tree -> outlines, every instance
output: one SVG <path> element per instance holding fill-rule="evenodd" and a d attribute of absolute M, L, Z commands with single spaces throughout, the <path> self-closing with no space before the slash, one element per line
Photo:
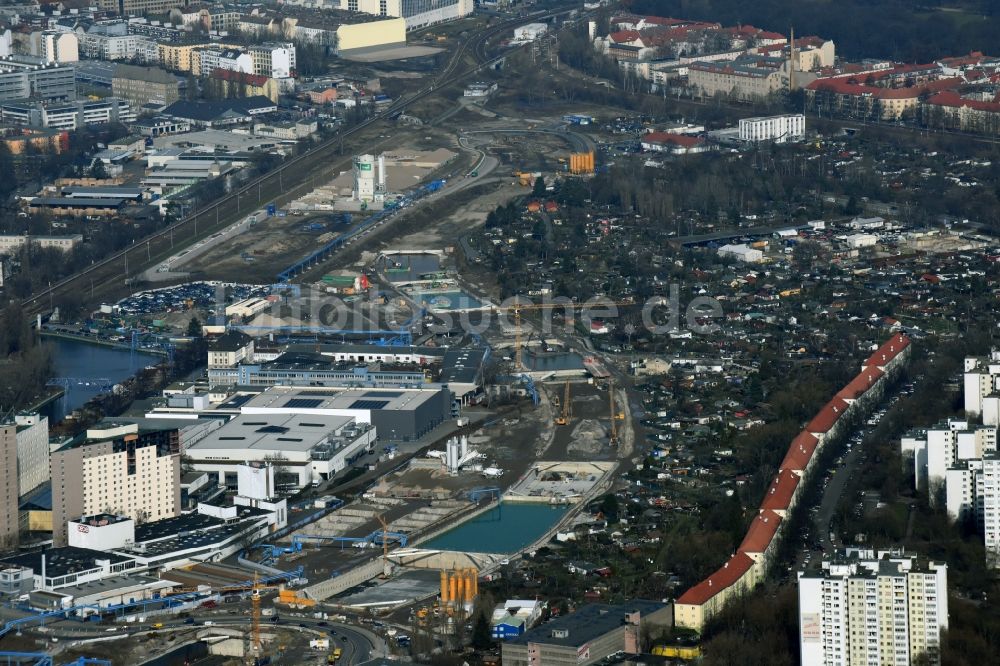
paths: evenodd
<path fill-rule="evenodd" d="M 197 316 L 192 316 L 188 324 L 187 329 L 187 336 L 192 337 L 202 337 L 202 326 L 200 321 Z"/>
<path fill-rule="evenodd" d="M 533 188 L 532 192 L 533 196 L 540 197 L 545 196 L 546 192 L 546 185 L 544 179 L 540 176 L 535 179 Z"/>
<path fill-rule="evenodd" d="M 489 649 L 492 645 L 491 627 L 484 612 L 478 614 L 474 623 L 471 642 L 473 647 L 479 650 L 484 650 Z"/>
<path fill-rule="evenodd" d="M 90 167 L 89 174 L 90 177 L 96 179 L 106 179 L 108 176 L 104 163 L 99 159 L 94 159 Z"/>

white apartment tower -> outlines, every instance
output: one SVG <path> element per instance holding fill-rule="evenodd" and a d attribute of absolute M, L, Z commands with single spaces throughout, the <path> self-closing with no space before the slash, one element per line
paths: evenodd
<path fill-rule="evenodd" d="M 1000 379 L 1000 350 L 992 350 L 989 358 L 979 357 L 966 357 L 964 361 L 964 406 L 967 417 L 978 417 L 983 413 L 984 399 L 997 393 L 997 384 Z M 996 423 L 984 418 L 984 423 L 988 425 L 1000 425 Z M 998 416 L 995 409 L 992 416 L 993 420 Z"/>
<path fill-rule="evenodd" d="M 18 413 L 14 418 L 16 429 L 17 451 L 18 493 L 22 497 L 49 479 L 49 438 L 48 417 L 34 413 Z"/>
<path fill-rule="evenodd" d="M 850 548 L 822 563 L 822 571 L 799 574 L 799 599 L 801 660 L 803 664 L 828 666 L 877 665 L 908 666 L 920 655 L 927 655 L 933 663 L 940 663 L 940 632 L 948 627 L 947 585 L 947 565 L 930 562 L 922 567 L 914 556 L 898 551 L 878 551 Z"/>

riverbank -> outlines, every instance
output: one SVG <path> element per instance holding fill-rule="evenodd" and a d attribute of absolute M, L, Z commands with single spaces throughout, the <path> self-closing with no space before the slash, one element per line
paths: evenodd
<path fill-rule="evenodd" d="M 131 351 L 130 345 L 128 345 L 87 336 L 63 332 L 57 332 L 44 330 L 39 333 L 40 337 L 58 339 L 89 344 L 99 346 L 106 347 L 122 351 Z M 169 354 L 165 350 L 153 348 L 140 348 L 136 350 L 146 354 L 152 354 L 166 357 Z"/>
<path fill-rule="evenodd" d="M 26 408 L 26 412 L 38 412 L 42 410 L 47 406 L 60 399 L 65 395 L 65 388 L 60 387 L 49 386 L 50 393 L 46 397 L 42 398 Z"/>

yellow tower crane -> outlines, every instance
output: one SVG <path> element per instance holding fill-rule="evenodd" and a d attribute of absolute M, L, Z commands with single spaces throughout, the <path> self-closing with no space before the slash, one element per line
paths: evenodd
<path fill-rule="evenodd" d="M 514 321 L 515 344 L 514 357 L 514 371 L 519 372 L 526 369 L 523 363 L 522 345 L 523 339 L 522 323 L 524 311 L 536 311 L 565 309 L 574 310 L 588 308 L 633 307 L 638 305 L 631 301 L 609 301 L 574 303 L 542 303 L 538 304 L 526 303 L 518 303 L 508 306 L 493 308 L 498 311 L 512 313 Z"/>
<path fill-rule="evenodd" d="M 567 380 L 564 385 L 564 392 L 562 402 L 562 410 L 560 415 L 556 419 L 556 425 L 567 425 L 571 414 L 571 409 L 570 382 Z"/>

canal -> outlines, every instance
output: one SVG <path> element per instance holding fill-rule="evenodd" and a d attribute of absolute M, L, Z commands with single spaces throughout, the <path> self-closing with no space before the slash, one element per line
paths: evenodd
<path fill-rule="evenodd" d="M 56 378 L 55 383 L 63 388 L 65 392 L 61 398 L 45 406 L 41 412 L 49 417 L 50 423 L 54 424 L 98 394 L 110 391 L 111 386 L 130 377 L 143 367 L 160 363 L 164 357 L 136 351 L 134 355 L 127 350 L 69 340 L 51 338 L 46 340 L 53 348 L 53 370 Z"/>
<path fill-rule="evenodd" d="M 479 552 L 505 554 L 517 552 L 540 538 L 570 511 L 571 506 L 534 503 L 513 503 L 504 503 L 426 542 L 419 544 L 420 548 L 469 552 Z"/>

